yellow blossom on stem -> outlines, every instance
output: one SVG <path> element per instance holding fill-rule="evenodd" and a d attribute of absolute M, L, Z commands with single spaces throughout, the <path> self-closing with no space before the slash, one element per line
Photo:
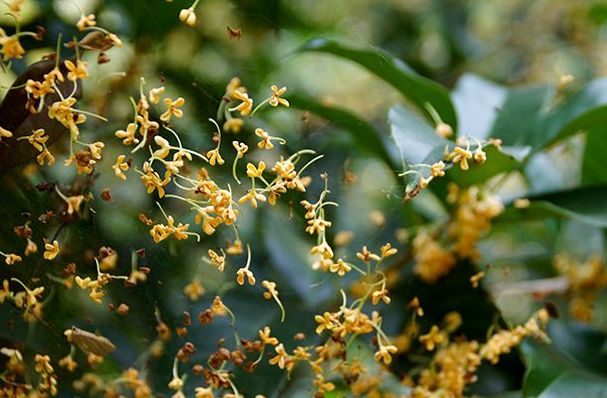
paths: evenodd
<path fill-rule="evenodd" d="M 140 142 L 138 138 L 135 137 L 138 127 L 136 123 L 129 123 L 126 130 L 119 130 L 115 132 L 115 136 L 123 140 L 123 144 L 126 145 L 138 144 Z"/>
<path fill-rule="evenodd" d="M 3 138 L 11 138 L 13 135 L 13 133 L 4 128 L 0 127 L 0 142 L 1 142 Z"/>
<path fill-rule="evenodd" d="M 30 254 L 35 253 L 38 251 L 38 246 L 29 238 L 27 238 L 27 244 L 24 252 L 25 256 L 29 256 Z"/>
<path fill-rule="evenodd" d="M 55 240 L 51 243 L 45 240 L 45 252 L 43 253 L 43 257 L 47 260 L 53 260 L 59 253 L 59 244 L 57 240 Z"/>
<path fill-rule="evenodd" d="M 268 345 L 276 346 L 279 342 L 277 338 L 273 337 L 270 336 L 271 331 L 270 327 L 266 326 L 263 329 L 258 332 L 260 338 L 263 343 L 263 344 Z"/>
<path fill-rule="evenodd" d="M 169 123 L 173 115 L 174 116 L 180 119 L 183 115 L 183 110 L 179 109 L 181 107 L 185 104 L 185 98 L 179 97 L 174 101 L 170 98 L 165 98 L 164 102 L 167 108 L 167 109 L 160 117 L 161 120 L 166 123 Z"/>
<path fill-rule="evenodd" d="M 115 173 L 115 176 L 123 180 L 126 180 L 126 175 L 122 172 L 129 169 L 129 165 L 128 163 L 124 161 L 126 157 L 125 155 L 119 155 L 115 163 L 112 167 Z"/>
<path fill-rule="evenodd" d="M 392 354 L 394 354 L 398 351 L 397 347 L 393 345 L 389 345 L 385 346 L 384 345 L 380 345 L 379 349 L 374 355 L 374 359 L 379 362 L 383 362 L 384 364 L 389 365 L 392 361 Z"/>
<path fill-rule="evenodd" d="M 247 164 L 247 176 L 251 178 L 260 178 L 266 168 L 266 166 L 265 162 L 261 161 L 260 161 L 257 167 L 254 164 L 250 163 Z"/>
<path fill-rule="evenodd" d="M 473 154 L 469 149 L 465 149 L 461 147 L 456 146 L 451 154 L 453 163 L 455 164 L 459 163 L 462 170 L 469 170 L 468 160 L 473 158 Z"/>
<path fill-rule="evenodd" d="M 240 112 L 242 116 L 246 116 L 250 114 L 252 110 L 253 106 L 253 100 L 249 97 L 247 93 L 240 89 L 234 89 L 231 94 L 236 100 L 240 100 L 241 102 L 240 104 L 229 110 L 235 110 Z"/>
<path fill-rule="evenodd" d="M 272 142 L 271 141 L 271 136 L 267 132 L 260 128 L 255 129 L 255 134 L 262 139 L 258 144 L 258 148 L 263 149 L 272 149 L 274 146 Z"/>
<path fill-rule="evenodd" d="M 22 260 L 22 259 L 19 255 L 10 253 L 12 254 L 5 254 L 5 263 L 8 265 L 14 265 L 15 263 L 23 261 Z"/>
<path fill-rule="evenodd" d="M 290 358 L 284 347 L 282 343 L 275 347 L 275 350 L 277 355 L 270 359 L 269 363 L 273 365 L 277 365 L 279 368 L 284 369 L 287 365 L 290 359 Z"/>
<path fill-rule="evenodd" d="M 211 265 L 217 268 L 220 272 L 224 272 L 226 262 L 225 255 L 220 255 L 214 251 L 210 249 L 207 251 L 211 261 Z"/>
<path fill-rule="evenodd" d="M 11 59 L 21 59 L 25 53 L 25 51 L 22 46 L 17 35 L 9 36 L 5 35 L 4 31 L 0 31 L 0 45 L 3 47 L 0 51 L 3 55 L 3 60 L 8 61 Z"/>
<path fill-rule="evenodd" d="M 271 88 L 272 92 L 272 96 L 269 101 L 269 104 L 274 107 L 281 105 L 286 106 L 284 107 L 289 107 L 289 102 L 285 99 L 280 97 L 282 96 L 286 93 L 287 89 L 286 87 L 283 87 L 279 89 L 276 85 L 272 85 Z"/>
<path fill-rule="evenodd" d="M 64 63 L 68 71 L 67 79 L 72 81 L 81 80 L 88 78 L 87 63 L 78 59 L 75 63 L 70 60 L 66 60 Z"/>
<path fill-rule="evenodd" d="M 432 351 L 437 345 L 442 344 L 445 340 L 445 336 L 436 325 L 433 325 L 430 331 L 426 334 L 419 337 L 419 341 L 423 344 L 428 351 Z"/>
<path fill-rule="evenodd" d="M 91 14 L 87 15 L 82 15 L 76 25 L 79 30 L 79 31 L 83 31 L 88 27 L 96 26 L 95 16 L 94 14 Z"/>
<path fill-rule="evenodd" d="M 250 202 L 252 207 L 257 209 L 258 205 L 258 201 L 262 202 L 266 202 L 266 198 L 263 194 L 259 193 L 253 189 L 249 189 L 247 193 L 238 200 L 238 203 L 241 204 L 248 202 Z"/>
<path fill-rule="evenodd" d="M 217 164 L 222 166 L 225 162 L 221 155 L 219 151 L 219 148 L 214 148 L 216 149 L 209 150 L 206 155 L 208 159 L 211 166 L 215 166 Z"/>

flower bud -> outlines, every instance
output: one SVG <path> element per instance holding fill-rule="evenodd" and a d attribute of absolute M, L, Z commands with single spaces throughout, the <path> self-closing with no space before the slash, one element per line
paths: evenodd
<path fill-rule="evenodd" d="M 179 15 L 179 19 L 183 22 L 189 26 L 193 26 L 197 23 L 196 22 L 197 19 L 194 11 L 191 7 L 186 9 L 182 9 Z"/>

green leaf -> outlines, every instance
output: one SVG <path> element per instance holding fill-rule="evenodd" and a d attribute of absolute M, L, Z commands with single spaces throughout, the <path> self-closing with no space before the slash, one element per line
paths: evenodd
<path fill-rule="evenodd" d="M 487 155 L 487 161 L 481 165 L 472 164 L 469 170 L 464 171 L 457 167 L 449 171 L 449 177 L 453 180 L 460 186 L 464 187 L 481 183 L 496 175 L 506 172 L 512 171 L 521 167 L 521 161 L 528 152 L 528 148 L 518 148 L 504 147 L 500 150 L 495 145 L 488 145 L 484 150 Z"/>
<path fill-rule="evenodd" d="M 438 136 L 427 122 L 415 113 L 401 106 L 394 106 L 389 113 L 392 137 L 401 153 L 402 160 L 409 164 L 425 163 L 432 164 L 443 159 L 446 145 L 452 150 L 454 143 Z M 492 145 L 484 147 L 487 154 L 487 162 L 481 165 L 471 162 L 470 170 L 464 171 L 455 166 L 447 172 L 447 178 L 456 182 L 461 186 L 466 186 L 481 183 L 498 174 L 516 169 L 521 167 L 521 162 L 528 152 L 530 148 L 515 148 L 505 147 L 501 150 Z"/>
<path fill-rule="evenodd" d="M 379 49 L 361 50 L 342 45 L 335 41 L 321 38 L 310 41 L 301 48 L 302 51 L 313 51 L 326 53 L 341 57 L 357 63 L 382 79 L 396 89 L 425 115 L 428 120 L 433 121 L 432 117 L 425 105 L 429 104 L 435 108 L 443 121 L 451 125 L 455 131 L 457 127 L 457 117 L 448 92 L 444 87 L 433 81 L 419 75 L 404 63 L 386 52 Z"/>
<path fill-rule="evenodd" d="M 534 140 L 532 145 L 536 148 L 542 148 L 582 131 L 588 131 L 598 129 L 603 129 L 607 120 L 607 78 L 592 81 L 577 93 L 565 99 L 561 105 L 554 108 L 544 119 L 538 126 L 532 137 Z"/>
<path fill-rule="evenodd" d="M 393 168 L 395 165 L 386 148 L 384 141 L 384 137 L 371 124 L 352 113 L 344 109 L 324 105 L 310 98 L 299 95 L 291 95 L 288 99 L 292 107 L 310 112 L 325 119 L 337 127 L 350 133 L 360 149 L 381 159 Z"/>
<path fill-rule="evenodd" d="M 467 135 L 481 139 L 489 138 L 489 133 L 507 96 L 508 90 L 504 87 L 500 86 L 473 74 L 465 74 L 459 79 L 455 88 L 452 94 L 453 101 L 456 108 L 460 135 Z"/>
<path fill-rule="evenodd" d="M 507 97 L 501 107 L 489 134 L 489 137 L 502 139 L 504 145 L 519 146 L 529 145 L 533 137 L 533 126 L 538 123 L 542 115 L 544 104 L 547 97 L 550 93 L 549 87 L 543 86 L 533 86 L 531 87 L 515 88 L 508 91 Z"/>
<path fill-rule="evenodd" d="M 540 196 L 530 197 L 531 203 L 528 208 L 518 209 L 510 206 L 499 218 L 499 222 L 507 222 L 536 219 L 540 219 L 552 216 L 564 217 L 576 220 L 601 228 L 607 228 L 607 206 L 605 206 L 604 201 L 607 196 L 607 187 L 593 187 L 591 188 L 583 188 L 567 191 L 563 191 Z"/>
<path fill-rule="evenodd" d="M 525 359 L 527 369 L 523 383 L 523 392 L 525 397 L 538 397 L 559 375 L 567 370 L 576 366 L 575 362 L 559 353 L 555 348 L 550 345 L 527 339 L 521 345 L 521 350 Z"/>
<path fill-rule="evenodd" d="M 587 135 L 582 164 L 582 185 L 607 185 L 607 173 L 604 172 L 605 159 L 607 159 L 607 137 L 605 131 L 589 131 Z M 607 107 L 601 111 L 606 120 L 602 122 L 602 126 L 607 125 Z"/>
<path fill-rule="evenodd" d="M 578 363 L 561 352 L 554 345 L 546 344 L 530 340 L 525 340 L 520 347 L 526 361 L 527 369 L 523 383 L 523 397 L 558 398 L 582 397 L 589 398 L 607 397 L 607 378 L 590 372 L 583 369 L 583 364 Z"/>
<path fill-rule="evenodd" d="M 546 195 L 539 197 L 539 202 L 534 202 L 534 206 L 540 206 L 549 211 L 555 214 L 574 219 L 602 228 L 607 228 L 607 206 L 605 206 L 605 198 L 607 198 L 607 187 L 599 187 L 595 188 L 586 188 Z"/>
<path fill-rule="evenodd" d="M 450 144 L 450 141 L 440 137 L 435 133 L 433 128 L 423 119 L 417 114 L 401 106 L 396 105 L 389 112 L 389 120 L 391 127 L 391 134 L 405 162 L 411 164 L 424 163 L 433 163 L 443 158 L 443 153 L 445 146 Z"/>
<path fill-rule="evenodd" d="M 558 376 L 555 381 L 548 386 L 541 394 L 538 398 L 569 398 L 573 397 L 596 398 L 603 398 L 607 397 L 607 379 L 596 375 L 574 369 L 570 369 Z"/>

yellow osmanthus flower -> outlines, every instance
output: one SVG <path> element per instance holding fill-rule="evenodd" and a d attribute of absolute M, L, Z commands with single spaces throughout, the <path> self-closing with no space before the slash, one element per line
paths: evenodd
<path fill-rule="evenodd" d="M 158 135 L 154 137 L 154 141 L 160 148 L 156 150 L 152 153 L 152 157 L 161 159 L 165 159 L 170 153 L 171 147 L 170 143 L 163 137 Z"/>
<path fill-rule="evenodd" d="M 473 288 L 478 288 L 479 284 L 481 280 L 485 275 L 486 274 L 482 271 L 479 272 L 475 274 L 470 277 L 470 282 Z"/>
<path fill-rule="evenodd" d="M 211 265 L 217 268 L 219 272 L 223 272 L 225 268 L 226 262 L 226 260 L 225 255 L 220 255 L 216 252 L 210 249 L 208 249 L 208 254 L 210 258 Z"/>
<path fill-rule="evenodd" d="M 194 302 L 197 301 L 204 295 L 205 291 L 204 287 L 202 285 L 198 280 L 195 280 L 190 283 L 184 287 L 183 292 L 186 297 L 188 297 L 189 300 Z"/>
<path fill-rule="evenodd" d="M 253 208 L 257 208 L 258 206 L 258 201 L 261 202 L 266 202 L 266 197 L 262 194 L 253 189 L 249 189 L 246 194 L 241 197 L 238 201 L 239 204 L 244 204 L 242 203 L 250 202 Z"/>
<path fill-rule="evenodd" d="M 137 124 L 133 123 L 129 123 L 126 130 L 119 130 L 115 132 L 115 136 L 123 140 L 123 144 L 126 145 L 138 144 L 140 142 L 138 138 L 135 137 L 138 128 Z"/>
<path fill-rule="evenodd" d="M 27 244 L 24 252 L 25 256 L 29 256 L 30 254 L 35 253 L 38 251 L 38 246 L 29 238 L 27 238 Z"/>
<path fill-rule="evenodd" d="M 167 216 L 167 225 L 162 224 L 158 224 L 154 225 L 150 231 L 150 234 L 156 244 L 166 239 L 170 236 L 173 235 L 174 238 L 178 240 L 184 240 L 188 238 L 188 234 L 189 224 L 185 224 L 185 225 L 180 222 L 176 227 L 174 224 L 175 222 L 173 216 Z"/>
<path fill-rule="evenodd" d="M 286 106 L 284 107 L 289 107 L 289 103 L 286 99 L 282 98 L 281 97 L 286 93 L 287 89 L 286 87 L 283 87 L 279 89 L 276 85 L 272 85 L 271 88 L 272 92 L 272 96 L 269 100 L 269 104 L 274 107 L 281 105 Z"/>
<path fill-rule="evenodd" d="M 25 53 L 24 49 L 19 41 L 19 36 L 17 35 L 7 36 L 4 30 L 0 29 L 0 44 L 2 47 L 0 51 L 3 55 L 3 60 L 8 61 L 12 59 L 21 59 Z"/>
<path fill-rule="evenodd" d="M 423 344 L 428 351 L 432 351 L 436 346 L 441 344 L 445 341 L 445 337 L 444 333 L 440 331 L 439 326 L 433 325 L 428 333 L 419 337 L 419 341 Z"/>
<path fill-rule="evenodd" d="M 440 243 L 430 234 L 424 230 L 420 230 L 413 241 L 413 254 L 416 261 L 414 268 L 414 273 L 424 282 L 432 284 L 439 280 L 443 276 L 447 275 L 456 264 L 456 258 L 450 251 L 442 247 Z"/>
<path fill-rule="evenodd" d="M 143 168 L 144 174 L 140 177 L 147 189 L 147 193 L 150 194 L 156 189 L 160 198 L 162 198 L 165 193 L 164 188 L 170 181 L 170 176 L 165 175 L 165 179 L 161 179 L 159 174 L 152 168 L 148 162 L 144 162 Z"/>
<path fill-rule="evenodd" d="M 86 122 L 86 116 L 80 113 L 75 112 L 73 108 L 77 101 L 74 97 L 71 98 L 67 98 L 63 100 L 55 102 L 49 107 L 48 114 L 49 118 L 59 121 L 62 125 L 70 130 L 72 141 L 76 141 L 79 135 L 79 131 L 77 125 Z"/>
<path fill-rule="evenodd" d="M 68 71 L 67 78 L 72 81 L 81 80 L 88 78 L 87 63 L 78 59 L 75 64 L 70 60 L 66 60 L 64 63 Z"/>
<path fill-rule="evenodd" d="M 115 173 L 115 176 L 123 180 L 126 180 L 126 176 L 123 172 L 129 169 L 129 165 L 125 160 L 126 156 L 124 155 L 119 155 L 115 163 L 112 167 Z"/>
<path fill-rule="evenodd" d="M 80 207 L 85 198 L 83 195 L 76 195 L 78 196 L 74 196 L 66 197 L 65 200 L 68 206 L 67 211 L 68 214 L 70 215 L 76 212 L 76 213 L 80 211 Z"/>
<path fill-rule="evenodd" d="M 248 147 L 246 144 L 236 141 L 234 141 L 232 142 L 233 146 L 237 152 L 237 156 L 239 159 L 244 157 L 244 154 L 246 154 L 249 148 Z"/>
<path fill-rule="evenodd" d="M 21 262 L 22 260 L 22 259 L 19 255 L 11 253 L 12 254 L 5 254 L 5 263 L 8 265 L 13 265 L 18 262 Z"/>
<path fill-rule="evenodd" d="M 74 370 L 78 367 L 78 363 L 73 359 L 71 355 L 67 355 L 67 356 L 59 360 L 58 365 L 59 363 L 59 366 L 64 368 L 70 372 L 74 372 Z"/>
<path fill-rule="evenodd" d="M 0 142 L 1 142 L 3 138 L 11 138 L 13 135 L 13 133 L 4 128 L 0 127 Z"/>
<path fill-rule="evenodd" d="M 316 374 L 313 383 L 316 388 L 318 393 L 324 395 L 325 392 L 329 392 L 335 390 L 335 385 L 334 383 L 325 381 L 324 376 L 321 374 Z"/>
<path fill-rule="evenodd" d="M 254 131 L 256 135 L 261 138 L 261 141 L 257 143 L 258 148 L 262 149 L 266 149 L 268 150 L 273 148 L 274 146 L 272 142 L 271 141 L 271 136 L 267 132 L 260 128 L 258 128 Z"/>
<path fill-rule="evenodd" d="M 45 244 L 44 246 L 45 250 L 43 254 L 44 259 L 48 260 L 52 260 L 58 256 L 60 249 L 59 244 L 57 240 L 55 240 L 51 243 L 45 240 Z"/>
<path fill-rule="evenodd" d="M 281 322 L 283 322 L 285 317 L 285 310 L 279 298 L 279 293 L 276 289 L 277 286 L 275 282 L 264 280 L 262 283 L 262 287 L 267 290 L 263 293 L 263 297 L 267 300 L 274 299 L 279 306 L 281 313 Z"/>
<path fill-rule="evenodd" d="M 247 164 L 247 176 L 251 178 L 258 178 L 262 177 L 262 175 L 266 168 L 266 166 L 265 162 L 261 161 L 260 161 L 257 167 L 254 164 L 250 163 Z"/>
<path fill-rule="evenodd" d="M 165 87 L 157 87 L 159 88 L 154 88 L 149 91 L 149 95 L 148 95 L 150 102 L 154 104 L 158 104 L 160 102 L 165 91 Z"/>
<path fill-rule="evenodd" d="M 389 365 L 392 361 L 392 354 L 394 354 L 398 352 L 398 350 L 396 346 L 392 345 L 380 345 L 379 349 L 374 355 L 374 359 L 378 362 L 382 362 L 387 365 Z"/>
<path fill-rule="evenodd" d="M 95 18 L 96 18 L 94 14 L 90 14 L 88 15 L 82 15 L 76 24 L 76 25 L 79 30 L 80 31 L 84 31 L 86 28 L 96 26 L 97 24 Z"/>
<path fill-rule="evenodd" d="M 259 330 L 258 334 L 263 344 L 275 346 L 279 344 L 279 342 L 277 338 L 273 337 L 271 337 L 271 330 L 269 326 L 265 326 L 262 330 Z"/>
<path fill-rule="evenodd" d="M 219 148 L 214 148 L 216 149 L 209 150 L 206 155 L 208 159 L 211 166 L 215 166 L 217 164 L 222 166 L 225 162 L 220 153 Z"/>
<path fill-rule="evenodd" d="M 237 118 L 231 118 L 227 120 L 226 120 L 223 125 L 223 130 L 226 132 L 230 132 L 236 134 L 240 133 L 241 132 L 244 125 L 244 123 L 243 119 Z"/>
<path fill-rule="evenodd" d="M 391 301 L 390 297 L 388 295 L 388 290 L 384 288 L 384 289 L 373 292 L 371 296 L 372 300 L 372 304 L 374 305 L 378 304 L 381 299 L 385 304 L 389 304 Z"/>
<path fill-rule="evenodd" d="M 459 164 L 462 170 L 469 170 L 468 160 L 473 158 L 473 155 L 471 151 L 458 146 L 456 146 L 453 151 L 449 156 L 451 157 L 454 164 Z"/>
<path fill-rule="evenodd" d="M 394 249 L 390 243 L 387 243 L 381 247 L 381 257 L 383 258 L 390 257 L 396 254 L 398 250 L 395 247 Z"/>
<path fill-rule="evenodd" d="M 366 246 L 363 246 L 362 250 L 355 255 L 362 261 L 365 262 L 375 261 L 379 261 L 382 259 L 378 255 L 373 253 L 368 250 Z"/>
<path fill-rule="evenodd" d="M 435 178 L 436 177 L 443 177 L 445 174 L 445 165 L 443 161 L 439 161 L 431 165 L 431 176 Z"/>
<path fill-rule="evenodd" d="M 179 109 L 185 104 L 185 98 L 179 97 L 174 101 L 170 98 L 165 98 L 164 102 L 167 109 L 160 117 L 161 120 L 166 123 L 169 123 L 172 117 L 181 118 L 183 115 L 183 110 Z"/>
<path fill-rule="evenodd" d="M 55 162 L 55 158 L 47 148 L 44 148 L 42 152 L 36 157 L 37 162 L 40 166 L 44 166 L 45 160 L 49 166 L 53 165 Z"/>
<path fill-rule="evenodd" d="M 350 265 L 342 259 L 340 258 L 336 262 L 332 262 L 329 267 L 330 272 L 335 273 L 336 273 L 340 276 L 344 276 L 344 275 L 352 270 L 352 269 L 351 265 Z"/>
<path fill-rule="evenodd" d="M 239 111 L 242 116 L 247 116 L 251 113 L 253 106 L 253 101 L 244 90 L 240 89 L 234 89 L 231 94 L 235 100 L 241 100 L 241 103 L 235 107 L 230 110 Z"/>
<path fill-rule="evenodd" d="M 256 280 L 251 270 L 247 268 L 239 268 L 237 272 L 237 283 L 242 286 L 245 282 L 245 277 L 251 286 L 255 285 Z"/>
<path fill-rule="evenodd" d="M 41 152 L 46 148 L 45 144 L 49 138 L 46 134 L 44 129 L 38 129 L 33 131 L 31 135 L 25 136 L 20 138 L 26 139 L 35 149 Z"/>
<path fill-rule="evenodd" d="M 270 359 L 269 363 L 273 365 L 277 365 L 279 368 L 283 369 L 288 366 L 288 365 L 291 360 L 282 343 L 280 343 L 275 347 L 275 351 L 277 355 Z"/>

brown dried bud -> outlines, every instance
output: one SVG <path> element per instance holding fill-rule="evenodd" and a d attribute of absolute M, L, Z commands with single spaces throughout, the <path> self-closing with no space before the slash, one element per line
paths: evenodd
<path fill-rule="evenodd" d="M 118 307 L 116 311 L 118 314 L 123 316 L 127 315 L 129 311 L 129 307 L 125 303 L 121 303 Z"/>

